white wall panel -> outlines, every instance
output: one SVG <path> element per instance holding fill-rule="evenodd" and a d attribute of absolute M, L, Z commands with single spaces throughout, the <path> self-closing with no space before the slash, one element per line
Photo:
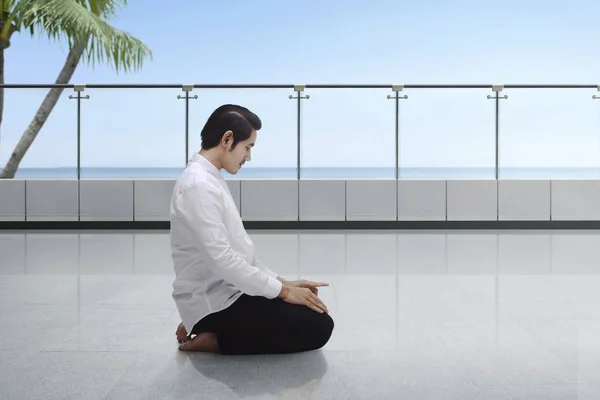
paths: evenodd
<path fill-rule="evenodd" d="M 176 181 L 171 179 L 158 179 L 156 180 L 138 180 L 134 181 L 134 204 L 135 220 L 140 221 L 170 221 L 170 202 L 174 186 Z"/>
<path fill-rule="evenodd" d="M 81 199 L 80 210 L 82 221 L 133 221 L 134 184 L 132 180 L 82 180 L 80 183 L 80 195 Z"/>
<path fill-rule="evenodd" d="M 396 200 L 396 180 L 348 180 L 346 183 L 346 213 L 348 221 L 393 221 L 397 219 Z"/>
<path fill-rule="evenodd" d="M 399 220 L 433 221 L 446 219 L 451 220 L 512 220 L 519 221 L 548 220 L 551 214 L 553 220 L 600 220 L 600 180 L 499 180 L 402 180 L 398 181 L 398 199 L 394 180 L 301 180 L 228 180 L 227 183 L 244 220 L 266 221 L 327 220 L 396 220 L 396 206 Z M 141 220 L 168 220 L 168 208 L 174 180 L 90 180 L 80 181 L 81 215 L 83 221 L 129 221 L 134 219 Z M 0 180 L 0 221 L 77 221 L 78 191 L 76 180 Z"/>
<path fill-rule="evenodd" d="M 551 182 L 551 208 L 553 220 L 600 220 L 600 180 L 556 180 Z"/>
<path fill-rule="evenodd" d="M 174 272 L 173 267 L 173 262 L 171 253 L 170 236 L 164 234 L 160 231 L 144 231 L 142 232 L 136 232 L 133 236 L 134 251 L 133 255 L 134 263 L 134 273 L 139 275 L 144 274 L 171 274 Z"/>
<path fill-rule="evenodd" d="M 448 235 L 446 240 L 447 274 L 485 275 L 490 276 L 496 273 L 497 269 L 498 239 L 498 235 L 491 232 L 477 232 L 473 233 L 463 232 L 459 232 Z"/>
<path fill-rule="evenodd" d="M 546 180 L 498 180 L 499 220 L 508 220 L 519 221 L 550 220 L 550 181 Z"/>
<path fill-rule="evenodd" d="M 346 271 L 346 234 L 324 232 L 307 235 L 299 235 L 299 271 L 298 273 L 301 278 L 308 279 L 306 275 L 326 276 L 342 274 Z"/>
<path fill-rule="evenodd" d="M 4 179 L 0 179 L 0 221 L 25 221 L 25 202 L 26 190 L 25 186 L 26 184 L 24 180 Z"/>
<path fill-rule="evenodd" d="M 398 180 L 398 220 L 403 221 L 425 221 L 446 220 L 446 182 L 442 180 Z"/>
<path fill-rule="evenodd" d="M 81 275 L 104 275 L 131 274 L 135 274 L 134 255 L 134 235 L 130 233 L 113 232 L 109 235 L 92 232 L 80 234 L 80 259 L 79 263 L 80 267 L 79 271 Z M 94 294 L 88 292 L 85 296 L 91 296 Z"/>
<path fill-rule="evenodd" d="M 554 232 L 550 239 L 551 241 L 551 273 L 556 274 L 565 274 L 574 278 L 578 275 L 589 275 L 593 277 L 588 284 L 597 286 L 598 268 L 598 261 L 600 258 L 600 236 L 594 232 L 562 231 L 564 232 Z M 585 301 L 583 298 L 573 295 L 573 297 L 564 298 L 565 301 Z M 593 299 L 587 299 L 590 303 Z M 575 283 L 571 280 L 571 284 Z"/>
<path fill-rule="evenodd" d="M 52 232 L 28 233 L 26 239 L 27 253 L 26 262 L 27 274 L 33 275 L 40 274 L 44 275 L 57 274 L 77 274 L 79 263 L 79 237 L 78 233 L 73 233 L 68 232 Z"/>
<path fill-rule="evenodd" d="M 15 233 L 5 232 L 0 233 L 0 275 L 11 274 L 17 274 L 22 275 L 27 273 L 26 268 L 27 251 L 26 240 L 27 234 L 20 232 Z M 6 291 L 6 285 L 1 290 Z"/>
<path fill-rule="evenodd" d="M 298 180 L 241 180 L 241 200 L 242 218 L 246 221 L 298 221 Z"/>
<path fill-rule="evenodd" d="M 240 180 L 226 180 L 235 203 L 238 210 L 239 212 L 240 210 L 241 198 L 241 184 Z"/>
<path fill-rule="evenodd" d="M 300 204 L 300 221 L 341 221 L 345 220 L 346 214 L 346 209 L 345 205 L 346 199 L 346 184 L 344 180 L 301 180 L 299 186 L 300 194 L 299 198 Z"/>
<path fill-rule="evenodd" d="M 283 235 L 277 232 L 261 231 L 253 231 L 249 233 L 256 246 L 257 258 L 263 263 L 276 272 L 284 275 L 286 279 L 293 280 L 298 278 L 299 254 L 299 235 L 295 234 L 287 233 Z"/>
<path fill-rule="evenodd" d="M 503 233 L 499 235 L 498 273 L 506 275 L 520 275 L 547 274 L 551 273 L 552 234 L 530 233 L 526 231 L 511 233 Z M 535 301 L 539 299 L 529 298 L 527 293 L 513 293 L 511 290 L 508 294 L 503 290 L 507 300 L 512 301 Z M 518 295 L 518 299 L 514 297 Z"/>
<path fill-rule="evenodd" d="M 357 231 L 346 234 L 346 273 L 353 274 L 378 275 L 378 274 L 389 275 L 394 275 L 397 273 L 398 257 L 397 253 L 398 241 L 396 233 L 386 231 L 375 233 L 371 232 L 363 233 Z"/>
<path fill-rule="evenodd" d="M 436 274 L 445 274 L 447 270 L 446 243 L 446 233 L 415 233 L 410 231 L 398 233 L 398 243 L 397 247 L 398 259 L 398 271 L 403 274 L 419 275 Z"/>
<path fill-rule="evenodd" d="M 484 221 L 489 220 L 497 220 L 497 180 L 447 180 L 447 220 L 463 221 L 478 220 Z"/>
<path fill-rule="evenodd" d="M 26 183 L 26 213 L 28 221 L 77 221 L 79 212 L 79 182 L 72 179 L 70 180 L 28 180 Z"/>

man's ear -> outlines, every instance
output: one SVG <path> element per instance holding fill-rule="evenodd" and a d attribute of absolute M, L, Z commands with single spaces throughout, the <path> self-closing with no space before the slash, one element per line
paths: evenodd
<path fill-rule="evenodd" d="M 223 136 L 222 141 L 223 145 L 226 146 L 228 145 L 230 141 L 233 141 L 233 133 L 231 130 L 227 130 Z"/>

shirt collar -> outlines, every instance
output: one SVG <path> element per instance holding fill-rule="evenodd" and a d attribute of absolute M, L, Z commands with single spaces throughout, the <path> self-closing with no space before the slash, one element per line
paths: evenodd
<path fill-rule="evenodd" d="M 222 179 L 222 176 L 220 170 L 213 164 L 207 159 L 199 153 L 195 153 L 192 157 L 191 160 L 192 162 L 196 162 L 203 166 L 211 173 L 217 177 Z"/>

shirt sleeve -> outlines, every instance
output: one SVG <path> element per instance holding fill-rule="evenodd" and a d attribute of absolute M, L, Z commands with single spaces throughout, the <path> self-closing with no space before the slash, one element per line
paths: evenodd
<path fill-rule="evenodd" d="M 274 298 L 278 296 L 282 287 L 282 283 L 258 267 L 253 266 L 240 256 L 232 249 L 228 239 L 228 233 L 223 222 L 223 210 L 221 194 L 218 189 L 207 183 L 200 183 L 185 190 L 179 199 L 179 212 L 191 233 L 209 259 L 208 265 L 215 274 L 235 286 L 248 295 Z"/>

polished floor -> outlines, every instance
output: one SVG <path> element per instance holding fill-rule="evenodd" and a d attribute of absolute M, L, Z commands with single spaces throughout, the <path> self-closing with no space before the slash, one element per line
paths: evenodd
<path fill-rule="evenodd" d="M 251 232 L 264 262 L 289 280 L 298 277 L 331 282 L 320 293 L 337 325 L 330 342 L 320 351 L 287 356 L 229 357 L 179 353 L 174 334 L 179 320 L 171 296 L 172 271 L 168 232 L 0 232 L 0 399 L 371 399 L 516 399 L 600 399 L 600 232 L 575 231 L 475 232 L 398 232 Z"/>

